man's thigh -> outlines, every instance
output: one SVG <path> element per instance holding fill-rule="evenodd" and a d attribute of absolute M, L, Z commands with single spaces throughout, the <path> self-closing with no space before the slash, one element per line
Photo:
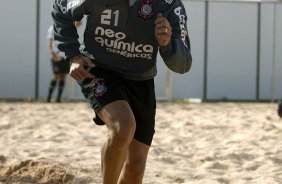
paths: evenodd
<path fill-rule="evenodd" d="M 123 100 L 118 100 L 108 104 L 101 108 L 101 110 L 97 113 L 99 117 L 104 121 L 108 128 L 120 129 L 118 128 L 125 128 L 133 125 L 131 123 L 135 124 L 135 120 L 134 115 L 127 101 Z"/>

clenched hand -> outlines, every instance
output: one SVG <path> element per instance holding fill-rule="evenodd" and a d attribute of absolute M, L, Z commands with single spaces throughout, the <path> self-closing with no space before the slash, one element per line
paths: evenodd
<path fill-rule="evenodd" d="M 155 35 L 156 39 L 158 42 L 160 46 L 167 46 L 169 44 L 171 37 L 172 33 L 172 29 L 168 20 L 160 13 L 159 13 L 155 22 L 156 25 L 155 30 Z"/>
<path fill-rule="evenodd" d="M 81 55 L 77 55 L 70 58 L 71 65 L 70 68 L 70 75 L 77 81 L 81 81 L 85 79 L 86 78 L 95 78 L 95 76 L 90 73 L 84 69 L 86 68 L 84 67 L 95 67 L 95 66 L 89 58 Z"/>

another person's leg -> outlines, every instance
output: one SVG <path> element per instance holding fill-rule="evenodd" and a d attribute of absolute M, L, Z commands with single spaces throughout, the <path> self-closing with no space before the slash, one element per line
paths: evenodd
<path fill-rule="evenodd" d="M 55 78 L 56 77 L 52 78 L 50 82 L 48 91 L 47 102 L 51 102 L 51 98 L 54 90 L 56 86 L 57 82 L 55 79 Z"/>
<path fill-rule="evenodd" d="M 61 77 L 60 74 L 56 73 L 54 73 L 52 78 L 50 82 L 48 93 L 47 100 L 47 102 L 51 102 L 52 95 L 57 85 L 57 84 Z"/>
<path fill-rule="evenodd" d="M 63 74 L 59 74 L 58 87 L 58 92 L 56 100 L 56 102 L 61 102 L 61 98 L 65 84 L 65 78 L 66 74 L 62 73 Z"/>
<path fill-rule="evenodd" d="M 58 92 L 56 100 L 56 102 L 61 102 L 61 97 L 64 89 L 65 83 L 65 78 L 67 73 L 69 73 L 70 65 L 69 61 L 64 60 L 66 59 L 61 59 L 61 61 L 57 62 L 58 72 L 59 77 L 58 82 Z"/>
<path fill-rule="evenodd" d="M 56 61 L 51 59 L 51 63 L 53 75 L 49 85 L 48 93 L 47 98 L 47 102 L 51 102 L 52 95 L 56 87 L 57 83 L 58 79 L 59 81 L 60 76 L 58 74 L 59 69 L 58 65 L 58 61 L 57 63 Z"/>
<path fill-rule="evenodd" d="M 282 117 L 282 101 L 281 99 L 278 103 L 278 111 L 277 109 L 278 115 L 281 119 Z"/>
<path fill-rule="evenodd" d="M 124 100 L 120 100 L 111 103 L 102 108 L 100 112 L 98 113 L 101 119 L 106 123 L 108 130 L 108 134 L 107 139 L 103 146 L 101 151 L 101 155 L 103 182 L 105 184 L 117 184 L 119 177 L 127 155 L 128 148 L 132 141 L 134 134 L 136 128 L 134 115 L 128 103 Z"/>

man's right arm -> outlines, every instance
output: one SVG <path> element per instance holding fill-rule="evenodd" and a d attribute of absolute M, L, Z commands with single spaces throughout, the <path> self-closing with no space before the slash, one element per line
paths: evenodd
<path fill-rule="evenodd" d="M 78 37 L 77 30 L 75 25 L 75 21 L 80 21 L 83 17 L 86 12 L 84 12 L 86 9 L 86 0 L 82 0 L 77 4 L 73 4 L 78 2 L 77 1 L 59 0 L 55 0 L 53 7 L 52 16 L 54 23 L 54 39 L 56 44 L 61 51 L 65 52 L 66 57 L 71 63 L 70 70 L 70 74 L 75 80 L 80 81 L 84 80 L 86 78 L 93 78 L 95 77 L 83 68 L 86 66 L 91 67 L 95 67 L 95 66 L 90 59 L 86 57 L 81 55 L 79 50 L 80 44 L 78 40 L 79 36 Z"/>
<path fill-rule="evenodd" d="M 52 16 L 54 23 L 54 39 L 56 44 L 61 51 L 65 52 L 66 57 L 69 58 L 80 54 L 79 48 L 80 44 L 78 40 L 79 36 L 78 36 L 76 27 L 75 26 L 74 21 L 80 21 L 83 17 L 84 13 L 83 10 L 84 2 L 86 2 L 82 0 L 81 3 L 75 6 L 72 6 L 72 1 L 70 2 L 67 0 L 55 0 L 53 6 Z"/>

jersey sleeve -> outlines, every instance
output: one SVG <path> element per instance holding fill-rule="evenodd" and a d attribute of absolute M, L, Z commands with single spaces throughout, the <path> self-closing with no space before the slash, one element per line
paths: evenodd
<path fill-rule="evenodd" d="M 168 68 L 177 73 L 185 73 L 189 71 L 191 67 L 192 63 L 192 59 L 190 41 L 188 34 L 187 25 L 187 17 L 185 9 L 181 1 L 179 0 L 173 0 L 176 1 L 172 3 L 169 8 L 170 10 L 171 11 L 167 12 L 166 18 L 167 18 L 172 28 L 172 33 L 171 40 L 168 46 L 164 47 L 160 47 L 159 52 L 160 50 L 160 54 Z"/>
<path fill-rule="evenodd" d="M 66 58 L 69 58 L 76 55 L 80 54 L 79 48 L 80 44 L 78 40 L 79 38 L 76 27 L 75 26 L 74 21 L 78 21 L 82 19 L 84 14 L 83 10 L 84 8 L 83 6 L 85 1 L 81 0 L 77 1 L 61 0 L 55 0 L 53 5 L 53 9 L 51 14 L 53 19 L 54 31 L 54 37 L 55 43 L 59 50 L 63 52 L 65 52 Z M 79 2 L 77 3 L 73 4 L 75 3 L 73 2 Z"/>

